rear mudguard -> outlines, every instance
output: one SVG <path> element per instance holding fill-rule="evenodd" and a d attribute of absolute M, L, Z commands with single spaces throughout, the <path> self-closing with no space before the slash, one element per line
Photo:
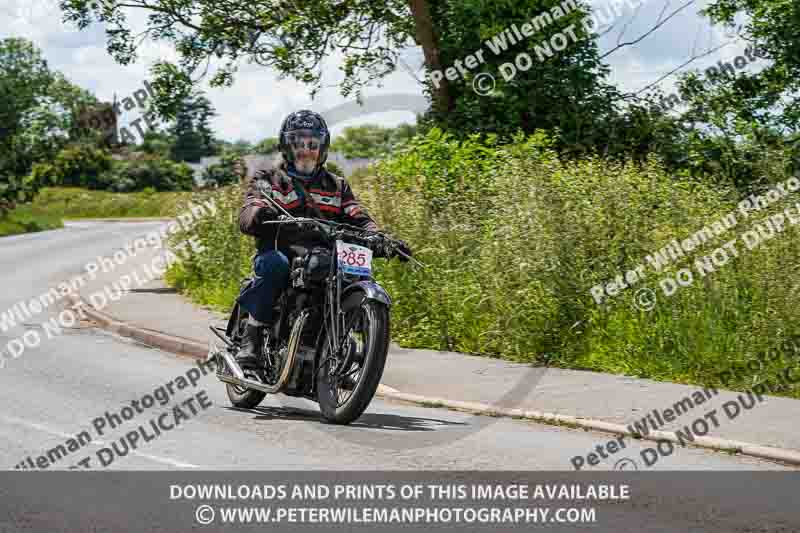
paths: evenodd
<path fill-rule="evenodd" d="M 237 300 L 231 312 L 226 329 L 226 334 L 229 339 L 232 339 L 232 337 L 237 320 L 239 316 L 239 309 L 240 305 Z"/>

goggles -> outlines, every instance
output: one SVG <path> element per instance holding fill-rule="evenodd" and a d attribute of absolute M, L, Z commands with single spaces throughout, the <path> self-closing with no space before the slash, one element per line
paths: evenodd
<path fill-rule="evenodd" d="M 309 130 L 302 130 L 300 131 L 294 131 L 286 134 L 286 141 L 289 147 L 295 150 L 305 149 L 306 150 L 317 150 L 323 145 L 323 137 L 316 133 Z"/>

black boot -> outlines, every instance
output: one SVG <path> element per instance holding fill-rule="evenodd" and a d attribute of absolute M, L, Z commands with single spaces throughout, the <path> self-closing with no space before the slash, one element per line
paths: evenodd
<path fill-rule="evenodd" d="M 262 329 L 264 326 L 247 323 L 245 328 L 243 344 L 236 357 L 236 359 L 240 366 L 261 366 L 263 335 Z"/>

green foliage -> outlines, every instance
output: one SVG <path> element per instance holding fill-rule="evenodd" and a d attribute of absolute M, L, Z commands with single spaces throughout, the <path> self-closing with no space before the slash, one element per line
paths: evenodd
<path fill-rule="evenodd" d="M 30 173 L 33 163 L 39 161 L 50 161 L 69 140 L 77 135 L 76 122 L 76 109 L 96 101 L 89 93 L 73 85 L 59 73 L 50 70 L 39 49 L 32 43 L 23 39 L 8 38 L 0 41 L 0 215 L 18 203 L 29 201 L 43 183 L 31 177 Z"/>
<path fill-rule="evenodd" d="M 220 144 L 220 151 L 224 153 L 235 154 L 239 156 L 249 155 L 255 151 L 255 147 L 249 142 L 243 139 L 240 139 L 235 142 L 221 141 Z"/>
<path fill-rule="evenodd" d="M 278 138 L 274 137 L 270 137 L 264 139 L 255 145 L 253 149 L 255 153 L 265 155 L 267 155 L 278 152 L 279 148 L 279 142 Z"/>
<path fill-rule="evenodd" d="M 360 126 L 346 127 L 341 134 L 335 138 L 331 146 L 331 150 L 342 154 L 347 158 L 352 159 L 359 158 L 376 159 L 387 155 L 415 135 L 416 127 L 405 123 L 395 128 L 388 128 L 373 124 L 365 124 Z"/>
<path fill-rule="evenodd" d="M 761 49 L 770 60 L 769 64 L 756 73 L 739 72 L 735 78 L 725 81 L 727 102 L 734 102 L 738 117 L 746 121 L 754 121 L 760 125 L 772 124 L 775 129 L 792 131 L 796 134 L 800 129 L 800 43 L 800 6 L 797 2 L 782 0 L 714 0 L 703 11 L 713 22 L 724 23 L 734 27 L 740 19 L 746 21 L 740 32 L 747 41 Z"/>
<path fill-rule="evenodd" d="M 33 176 L 18 177 L 8 174 L 4 174 L 0 172 L 0 217 L 4 216 L 7 212 L 13 209 L 18 204 L 27 202 L 34 197 L 41 184 L 33 180 Z"/>
<path fill-rule="evenodd" d="M 64 226 L 60 216 L 47 213 L 40 213 L 35 211 L 30 204 L 18 206 L 3 216 L 0 216 L 0 237 L 18 234 L 42 231 L 61 228 Z"/>
<path fill-rule="evenodd" d="M 150 130 L 145 133 L 142 144 L 138 146 L 138 150 L 149 154 L 156 155 L 166 158 L 170 156 L 173 147 L 175 143 L 175 137 L 165 132 L 158 132 Z"/>
<path fill-rule="evenodd" d="M 32 179 L 38 183 L 51 185 L 83 187 L 93 189 L 105 188 L 108 184 L 99 177 L 112 169 L 112 160 L 109 153 L 94 146 L 83 144 L 69 146 L 61 150 L 56 156 L 52 163 L 46 162 L 34 163 L 31 173 Z"/>
<path fill-rule="evenodd" d="M 178 163 L 158 156 L 147 154 L 139 154 L 131 159 L 114 162 L 113 169 L 100 175 L 100 182 L 109 190 L 116 192 L 140 191 L 150 186 L 157 191 L 188 191 L 193 189 L 193 170 L 184 163 Z"/>
<path fill-rule="evenodd" d="M 202 157 L 214 155 L 215 151 L 215 144 L 209 122 L 210 118 L 216 114 L 209 100 L 196 91 L 192 96 L 181 101 L 176 117 L 175 123 L 170 132 L 175 139 L 170 151 L 171 157 L 174 161 L 179 161 L 199 162 Z"/>
<path fill-rule="evenodd" d="M 413 271 L 399 264 L 380 265 L 379 278 L 393 296 L 393 329 L 396 339 L 407 346 L 481 353 L 525 361 L 547 360 L 556 365 L 685 382 L 720 385 L 718 373 L 777 349 L 783 359 L 762 367 L 758 378 L 775 377 L 795 355 L 788 346 L 799 337 L 797 307 L 790 303 L 796 285 L 789 273 L 800 266 L 800 233 L 795 226 L 768 245 L 748 253 L 667 299 L 656 282 L 704 256 L 733 236 L 722 238 L 660 274 L 650 270 L 641 287 L 651 288 L 659 295 L 657 308 L 650 312 L 637 311 L 631 301 L 638 286 L 600 306 L 590 295 L 591 288 L 645 262 L 645 257 L 675 239 L 683 239 L 736 208 L 736 192 L 732 187 L 708 185 L 683 176 L 678 182 L 654 160 L 635 165 L 590 158 L 577 162 L 561 161 L 545 136 L 536 135 L 496 149 L 490 165 L 459 183 L 440 176 L 462 174 L 462 168 L 474 168 L 478 146 L 472 140 L 459 144 L 436 133 L 401 156 L 378 165 L 370 178 L 359 180 L 359 197 L 381 224 L 409 241 L 421 260 L 432 267 L 426 271 Z M 725 386 L 740 389 L 751 385 L 750 376 L 741 373 Z M 784 393 L 800 397 L 800 389 L 786 389 Z M 746 221 L 739 232 L 755 221 Z"/>
<path fill-rule="evenodd" d="M 490 136 L 482 141 L 480 135 L 475 134 L 462 141 L 451 133 L 434 128 L 426 134 L 413 138 L 399 155 L 382 163 L 380 167 L 387 176 L 391 176 L 392 186 L 400 190 L 418 190 L 425 198 L 430 207 L 435 210 L 443 207 L 457 197 L 483 202 L 487 200 L 492 193 L 493 185 L 491 178 L 495 169 L 501 162 L 502 152 L 497 150 L 497 136 Z"/>
<path fill-rule="evenodd" d="M 289 2 L 269 3 L 238 0 L 231 2 L 175 2 L 171 0 L 131 0 L 124 3 L 99 3 L 92 0 L 72 0 L 62 7 L 67 19 L 85 26 L 96 20 L 108 29 L 108 49 L 118 63 L 127 64 L 135 60 L 137 49 L 142 41 L 128 24 L 130 11 L 137 8 L 149 11 L 146 33 L 152 40 L 172 42 L 180 55 L 179 65 L 164 61 L 155 65 L 153 86 L 156 91 L 156 108 L 163 118 L 173 118 L 181 100 L 189 95 L 192 79 L 202 78 L 212 58 L 219 65 L 209 81 L 212 87 L 231 86 L 241 59 L 246 59 L 313 86 L 315 92 L 322 87 L 322 65 L 327 57 L 340 54 L 344 55 L 342 93 L 347 95 L 393 71 L 401 49 L 410 45 L 415 33 L 406 0 L 364 0 L 357 2 L 320 1 L 310 5 Z"/>
<path fill-rule="evenodd" d="M 476 50 L 478 43 L 504 41 L 506 48 L 495 46 L 500 53 L 496 54 L 484 47 L 484 63 L 447 85 L 453 108 L 435 110 L 426 117 L 426 121 L 459 135 L 467 135 L 475 132 L 499 134 L 508 140 L 518 130 L 532 134 L 536 129 L 558 130 L 569 144 L 601 144 L 607 131 L 605 123 L 613 114 L 619 94 L 603 82 L 610 69 L 600 61 L 597 43 L 586 32 L 580 19 L 588 14 L 587 4 L 578 2 L 579 8 L 560 17 L 553 17 L 551 23 L 515 45 L 502 33 L 514 23 L 518 28 L 545 12 L 549 18 L 552 8 L 561 5 L 561 0 L 526 0 L 500 3 L 481 0 L 431 3 L 432 18 L 439 34 L 441 63 L 445 67 L 451 67 Z M 563 31 L 574 24 L 574 32 L 578 39 L 551 57 L 535 49 L 549 43 L 552 36 Z M 527 53 L 532 59 L 531 69 L 519 72 L 509 82 L 499 75 L 501 64 L 513 63 L 519 53 Z M 489 72 L 496 80 L 495 89 L 487 96 L 477 94 L 473 89 L 474 77 L 483 72 Z M 431 79 L 425 79 L 424 84 L 428 93 L 433 94 L 435 89 Z"/>
<path fill-rule="evenodd" d="M 24 129 L 26 116 L 31 110 L 39 105 L 39 99 L 46 94 L 42 91 L 52 82 L 52 75 L 39 49 L 25 39 L 2 39 L 0 43 L 0 216 L 14 207 L 16 203 L 28 201 L 35 193 L 39 184 L 31 181 L 29 177 L 19 177 L 28 175 L 33 155 L 25 147 L 29 139 L 22 140 L 19 135 Z"/>
<path fill-rule="evenodd" d="M 213 199 L 217 208 L 217 215 L 201 218 L 187 231 L 182 231 L 175 234 L 173 243 L 180 242 L 192 237 L 202 251 L 187 248 L 189 258 L 171 265 L 165 276 L 167 282 L 191 296 L 194 300 L 221 310 L 229 310 L 234 299 L 238 296 L 241 280 L 251 271 L 254 252 L 254 238 L 240 233 L 238 225 L 238 214 L 241 204 L 243 190 L 239 182 L 213 191 Z"/>
<path fill-rule="evenodd" d="M 240 156 L 233 152 L 229 152 L 222 156 L 220 163 L 213 164 L 206 168 L 202 176 L 203 185 L 216 188 L 238 182 L 240 178 L 236 173 L 233 166 Z"/>
<path fill-rule="evenodd" d="M 332 162 L 329 161 L 325 163 L 325 168 L 330 172 L 338 176 L 342 177 L 346 177 L 346 176 L 343 170 L 336 164 Z"/>
<path fill-rule="evenodd" d="M 179 207 L 193 194 L 189 192 L 157 192 L 153 189 L 138 192 L 118 193 L 67 187 L 44 187 L 31 203 L 18 208 L 27 210 L 31 217 L 41 220 L 68 218 L 113 218 L 136 217 L 173 217 L 180 214 Z"/>
<path fill-rule="evenodd" d="M 800 232 L 795 226 L 769 244 L 747 253 L 666 299 L 657 282 L 720 246 L 727 237 L 698 250 L 696 255 L 659 273 L 649 269 L 639 287 L 653 288 L 659 296 L 656 308 L 648 313 L 631 305 L 636 288 L 598 305 L 591 295 L 591 288 L 645 262 L 645 257 L 675 239 L 683 239 L 736 208 L 736 192 L 730 187 L 711 186 L 685 177 L 676 181 L 655 159 L 638 164 L 609 162 L 595 157 L 575 162 L 561 160 L 546 135 L 518 136 L 512 145 L 485 144 L 474 138 L 461 141 L 434 129 L 400 154 L 350 178 L 358 196 L 383 228 L 409 242 L 417 257 L 430 267 L 422 271 L 394 261 L 377 260 L 376 276 L 393 297 L 392 326 L 394 340 L 407 347 L 449 350 L 594 370 L 691 383 L 722 385 L 720 373 L 759 360 L 767 352 L 779 354 L 749 372 L 724 381 L 725 387 L 740 389 L 799 365 L 791 344 L 800 339 L 793 273 L 800 265 Z M 239 235 L 235 217 L 242 199 L 238 184 L 214 195 L 224 207 L 214 219 L 191 233 L 208 244 L 205 251 L 171 269 L 167 279 L 200 301 L 226 310 L 238 293 L 239 281 L 249 271 L 253 239 Z M 785 388 L 779 393 L 800 397 L 798 388 Z"/>

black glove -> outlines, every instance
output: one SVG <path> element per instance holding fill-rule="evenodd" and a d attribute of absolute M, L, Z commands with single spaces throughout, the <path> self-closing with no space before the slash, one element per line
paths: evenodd
<path fill-rule="evenodd" d="M 398 240 L 395 246 L 397 251 L 405 254 L 412 257 L 413 253 L 405 241 Z M 402 262 L 408 262 L 409 258 L 404 256 L 397 252 L 396 257 Z"/>
<path fill-rule="evenodd" d="M 279 214 L 277 210 L 271 205 L 266 202 L 257 209 L 255 217 L 258 224 L 271 220 L 276 219 Z"/>
<path fill-rule="evenodd" d="M 367 247 L 373 252 L 373 257 L 380 258 L 386 258 L 390 257 L 390 248 L 388 242 L 382 234 L 376 234 L 368 237 L 366 240 Z"/>

